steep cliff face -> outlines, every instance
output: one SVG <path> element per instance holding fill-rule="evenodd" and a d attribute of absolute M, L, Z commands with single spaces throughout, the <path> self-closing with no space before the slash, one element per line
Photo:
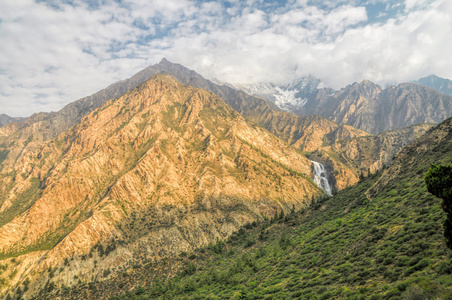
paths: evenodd
<path fill-rule="evenodd" d="M 371 174 L 381 169 L 384 165 L 388 165 L 394 156 L 407 145 L 421 136 L 434 126 L 433 124 L 419 124 L 410 127 L 384 132 L 374 136 L 364 136 L 346 140 L 339 141 L 328 147 L 323 148 L 326 152 L 333 153 L 339 157 L 345 164 L 353 169 L 358 173 L 362 173 L 366 176 L 370 170 Z"/>
<path fill-rule="evenodd" d="M 9 287 L 28 278 L 32 281 L 28 293 L 36 293 L 48 280 L 59 286 L 100 278 L 104 271 L 115 271 L 139 258 L 156 259 L 196 248 L 226 237 L 246 223 L 278 212 L 308 205 L 313 196 L 323 194 L 311 180 L 311 162 L 294 149 L 265 130 L 250 124 L 215 95 L 209 92 L 183 85 L 168 75 L 160 74 L 117 99 L 110 101 L 84 118 L 78 125 L 25 155 L 11 167 L 4 167 L 0 180 L 1 195 L 0 220 L 0 253 L 3 258 L 23 254 L 14 260 L 20 262 L 9 282 Z M 46 271 L 50 268 L 60 268 L 58 273 Z M 10 270 L 3 275 L 10 276 L 14 271 Z M 12 263 L 10 257 L 4 263 Z"/>
<path fill-rule="evenodd" d="M 384 89 L 374 83 L 365 80 L 359 83 L 355 83 L 333 93 L 329 93 L 319 90 L 316 96 L 308 101 L 297 114 L 308 115 L 316 114 L 321 115 L 339 124 L 346 124 L 373 134 L 377 134 L 389 130 L 406 127 L 420 123 L 439 123 L 452 115 L 452 97 L 438 92 L 431 88 L 413 83 L 403 83 L 396 86 L 391 86 Z"/>

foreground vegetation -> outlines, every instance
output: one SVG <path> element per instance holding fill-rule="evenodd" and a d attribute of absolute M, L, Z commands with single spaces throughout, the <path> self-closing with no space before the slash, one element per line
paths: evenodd
<path fill-rule="evenodd" d="M 425 177 L 425 179 L 428 191 L 439 198 L 444 199 L 441 205 L 443 210 L 448 214 L 444 223 L 444 235 L 447 247 L 452 249 L 452 165 L 436 165 L 432 164 Z"/>

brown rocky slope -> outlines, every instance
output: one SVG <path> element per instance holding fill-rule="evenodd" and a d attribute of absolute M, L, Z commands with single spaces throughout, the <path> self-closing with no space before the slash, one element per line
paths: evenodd
<path fill-rule="evenodd" d="M 1 275 L 3 292 L 28 281 L 25 299 L 46 286 L 69 286 L 80 281 L 90 281 L 120 270 L 137 259 L 159 259 L 184 251 L 188 251 L 226 237 L 246 223 L 265 217 L 270 217 L 282 210 L 305 207 L 314 196 L 322 195 L 322 191 L 311 181 L 310 161 L 294 149 L 265 130 L 250 124 L 215 95 L 206 91 L 183 85 L 168 75 L 160 74 L 117 99 L 112 100 L 82 119 L 81 123 L 47 143 L 37 150 L 24 155 L 11 167 L 5 167 L 1 174 L 0 242 L 1 264 L 9 266 Z M 92 252 L 101 247 L 106 250 Z"/>
<path fill-rule="evenodd" d="M 82 117 L 102 105 L 111 98 L 117 97 L 156 74 L 161 73 L 168 73 L 184 84 L 205 89 L 221 97 L 228 104 L 250 121 L 265 128 L 280 138 L 302 151 L 314 151 L 326 142 L 331 143 L 335 141 L 330 138 L 325 139 L 325 135 L 334 136 L 336 131 L 347 132 L 345 135 L 349 137 L 364 136 L 368 134 L 348 126 L 339 126 L 323 117 L 317 116 L 310 116 L 302 117 L 281 111 L 268 100 L 248 95 L 228 86 L 215 84 L 193 71 L 179 64 L 172 63 L 164 58 L 160 63 L 150 66 L 129 79 L 118 82 L 95 94 L 72 103 L 56 113 L 41 113 L 33 115 L 23 123 L 14 123 L 0 128 L 0 168 L 12 168 L 22 157 L 31 151 L 37 151 L 44 143 L 78 123 Z M 345 176 L 337 178 L 341 188 L 353 184 L 357 181 L 357 174 L 350 173 L 348 165 L 336 164 L 338 174 L 347 174 L 348 179 L 344 181 Z"/>
<path fill-rule="evenodd" d="M 367 176 L 369 172 L 374 173 L 390 163 L 395 155 L 407 145 L 424 134 L 434 126 L 434 124 L 419 124 L 408 127 L 384 132 L 377 135 L 360 136 L 355 138 L 347 139 L 337 139 L 335 143 L 321 148 L 321 150 L 347 165 L 357 173 L 362 174 Z"/>
<path fill-rule="evenodd" d="M 252 96 L 225 85 L 218 85 L 204 78 L 196 72 L 178 64 L 163 59 L 160 63 L 150 66 L 128 79 L 113 84 L 97 93 L 69 104 L 58 112 L 34 114 L 23 123 L 16 123 L 0 128 L 0 165 L 11 167 L 24 155 L 30 151 L 35 151 L 41 147 L 43 143 L 55 137 L 78 123 L 81 118 L 113 98 L 118 97 L 158 73 L 168 73 L 184 84 L 210 91 L 222 98 L 228 104 L 247 119 L 265 128 L 277 136 L 299 149 L 305 151 L 312 151 L 318 148 L 323 142 L 324 135 L 330 134 L 339 128 L 335 123 L 319 116 L 310 116 L 302 117 L 281 111 L 271 102 L 265 99 Z M 350 137 L 368 134 L 350 127 Z"/>

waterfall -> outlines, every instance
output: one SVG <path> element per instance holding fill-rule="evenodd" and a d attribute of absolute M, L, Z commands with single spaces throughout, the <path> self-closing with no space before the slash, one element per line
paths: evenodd
<path fill-rule="evenodd" d="M 321 188 L 330 196 L 332 196 L 332 191 L 331 187 L 328 182 L 326 175 L 327 174 L 323 164 L 320 163 L 315 161 L 311 161 L 313 165 L 314 169 L 313 174 L 314 176 L 313 181 Z"/>

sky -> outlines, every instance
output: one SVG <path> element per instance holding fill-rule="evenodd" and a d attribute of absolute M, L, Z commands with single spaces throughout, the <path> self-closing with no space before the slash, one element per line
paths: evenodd
<path fill-rule="evenodd" d="M 205 1 L 185 0 L 0 0 L 0 112 L 17 117 L 43 111 L 56 111 L 71 102 L 94 93 L 119 80 L 128 78 L 150 65 L 157 63 L 164 57 L 196 71 L 207 78 L 233 83 L 250 83 L 263 82 L 284 83 L 303 76 L 312 75 L 322 80 L 324 85 L 336 89 L 366 79 L 382 85 L 414 80 L 432 74 L 452 79 L 452 0 L 403 0 L 399 1 L 365 0 L 288 0 L 284 1 L 244 0 Z"/>

